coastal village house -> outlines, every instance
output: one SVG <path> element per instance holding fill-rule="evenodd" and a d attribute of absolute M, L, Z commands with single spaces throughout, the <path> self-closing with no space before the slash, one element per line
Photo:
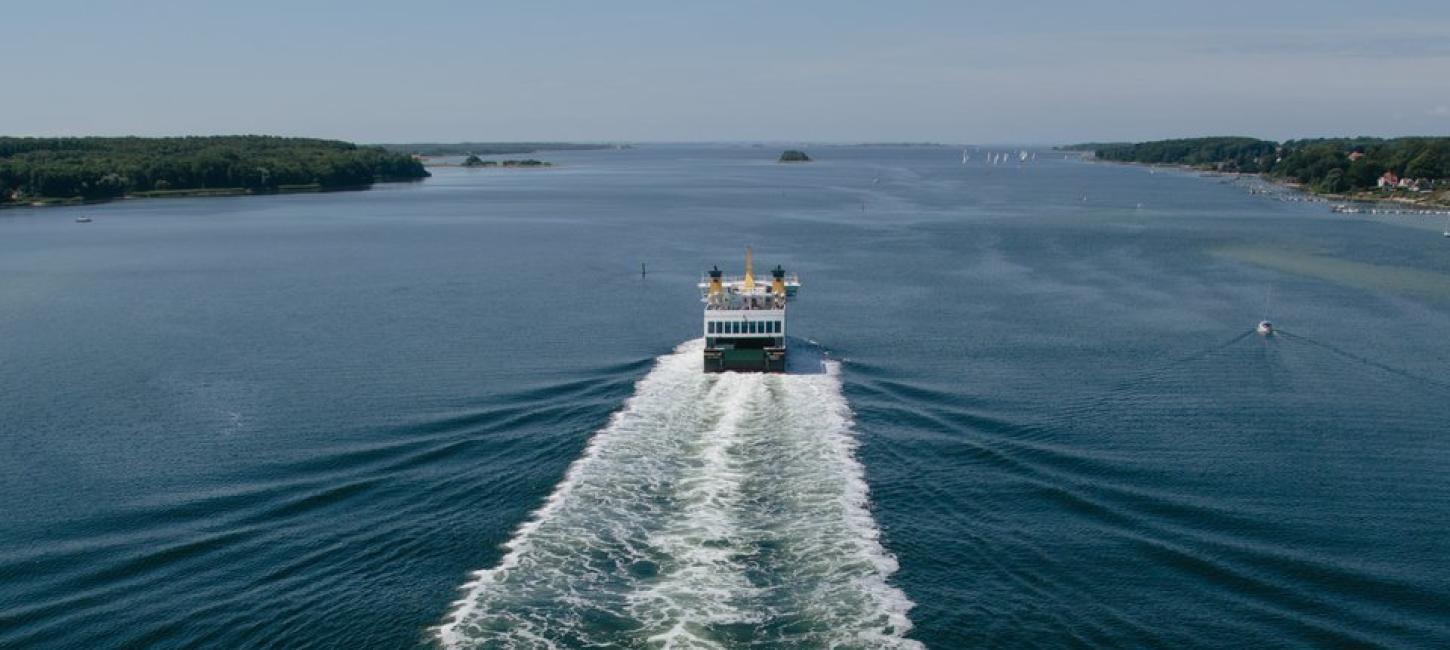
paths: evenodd
<path fill-rule="evenodd" d="M 1397 176 L 1393 171 L 1386 171 L 1377 181 L 1377 188 L 1386 190 L 1402 189 L 1416 191 L 1423 191 L 1423 189 L 1431 187 L 1434 183 L 1429 179 L 1417 179 Z"/>

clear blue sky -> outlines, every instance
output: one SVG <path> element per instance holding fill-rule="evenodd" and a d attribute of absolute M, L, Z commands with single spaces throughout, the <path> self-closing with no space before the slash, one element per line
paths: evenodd
<path fill-rule="evenodd" d="M 47 0 L 1 4 L 0 135 L 260 133 L 333 137 L 363 142 L 493 140 L 674 141 L 768 140 L 831 141 L 1054 142 L 1227 134 L 1282 138 L 1327 135 L 1450 135 L 1450 0 L 1355 1 L 1046 2 L 504 2 L 350 1 L 145 2 Z"/>

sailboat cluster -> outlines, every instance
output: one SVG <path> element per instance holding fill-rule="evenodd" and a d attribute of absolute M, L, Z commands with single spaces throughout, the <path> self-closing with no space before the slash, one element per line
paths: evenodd
<path fill-rule="evenodd" d="M 1014 157 L 1019 164 L 1035 161 L 1037 156 L 1036 152 L 1030 152 L 1026 150 L 1019 150 L 1015 152 L 988 152 L 986 155 L 985 164 L 990 165 L 997 165 L 1010 163 Z M 963 149 L 962 152 L 961 164 L 964 165 L 971 160 L 971 155 L 967 149 Z"/>

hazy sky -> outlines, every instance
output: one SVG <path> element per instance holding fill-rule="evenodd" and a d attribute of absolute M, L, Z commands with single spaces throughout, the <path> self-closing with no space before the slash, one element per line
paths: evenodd
<path fill-rule="evenodd" d="M 826 141 L 1055 142 L 1233 134 L 1279 139 L 1323 135 L 1450 135 L 1450 0 L 1353 1 L 1043 2 L 582 2 L 268 1 L 202 2 L 0 1 L 0 135 L 260 133 L 333 137 L 363 142 L 493 140 L 677 141 L 753 140 Z"/>

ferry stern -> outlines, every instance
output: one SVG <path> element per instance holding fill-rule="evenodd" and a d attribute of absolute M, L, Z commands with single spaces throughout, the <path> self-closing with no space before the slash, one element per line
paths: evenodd
<path fill-rule="evenodd" d="M 740 277 L 727 277 L 715 266 L 699 284 L 705 304 L 703 330 L 705 341 L 702 366 L 706 372 L 740 371 L 755 372 L 784 372 L 786 363 L 786 305 L 800 287 L 799 278 L 786 273 L 779 265 L 771 271 L 772 278 L 769 284 L 757 283 L 754 278 L 752 252 L 747 248 L 745 275 Z"/>

